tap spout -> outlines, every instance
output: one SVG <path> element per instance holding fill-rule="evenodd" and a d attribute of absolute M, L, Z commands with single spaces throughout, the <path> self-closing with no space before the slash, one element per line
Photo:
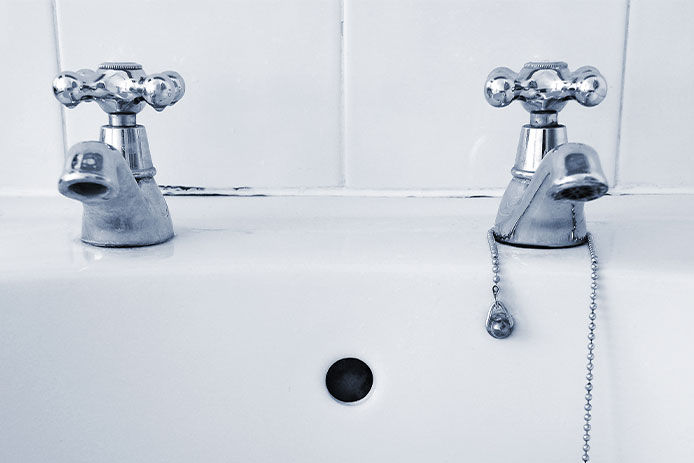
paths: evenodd
<path fill-rule="evenodd" d="M 599 158 L 594 149 L 582 143 L 564 143 L 548 151 L 531 177 L 514 177 L 504 195 L 497 215 L 494 231 L 497 241 L 517 246 L 532 247 L 547 247 L 551 248 L 576 246 L 586 241 L 586 227 L 583 203 L 599 198 L 607 192 L 608 186 L 600 164 Z"/>
<path fill-rule="evenodd" d="M 81 201 L 83 205 L 82 241 L 89 244 L 106 247 L 121 247 L 144 246 L 165 242 L 174 236 L 173 226 L 165 200 L 151 174 L 135 176 L 122 152 L 110 145 L 99 141 L 86 141 L 74 145 L 67 153 L 65 166 L 58 185 L 60 193 L 67 197 Z"/>

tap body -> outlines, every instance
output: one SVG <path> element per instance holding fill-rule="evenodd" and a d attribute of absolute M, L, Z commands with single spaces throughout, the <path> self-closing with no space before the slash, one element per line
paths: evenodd
<path fill-rule="evenodd" d="M 597 105 L 606 97 L 607 84 L 596 68 L 585 66 L 571 72 L 565 62 L 531 62 L 525 64 L 518 74 L 505 67 L 496 68 L 489 74 L 485 87 L 485 98 L 493 107 L 504 107 L 518 100 L 530 114 L 530 123 L 522 127 L 514 166 L 511 171 L 513 177 L 503 196 L 493 229 L 494 236 L 497 241 L 516 246 L 550 248 L 577 246 L 586 242 L 587 235 L 583 203 L 602 197 L 609 190 L 597 154 L 591 147 L 578 143 L 568 143 L 566 127 L 557 122 L 558 114 L 569 101 L 574 100 L 584 106 L 591 107 Z"/>
<path fill-rule="evenodd" d="M 82 202 L 84 208 L 81 240 L 89 244 L 108 247 L 126 247 L 151 245 L 165 242 L 174 236 L 173 226 L 165 200 L 153 177 L 157 173 L 152 163 L 145 127 L 136 123 L 136 115 L 148 104 L 159 112 L 180 100 L 185 93 L 185 84 L 181 76 L 173 71 L 147 75 L 139 64 L 131 62 L 112 62 L 101 64 L 96 71 L 85 69 L 75 72 L 64 72 L 58 75 L 53 83 L 54 94 L 58 101 L 70 109 L 84 102 L 95 101 L 108 115 L 110 124 L 102 126 L 99 141 L 79 142 L 68 151 L 64 169 L 59 181 L 59 191 L 64 195 Z"/>
<path fill-rule="evenodd" d="M 502 198 L 493 230 L 497 241 L 518 246 L 551 248 L 575 246 L 585 243 L 587 234 L 584 210 L 584 203 L 604 195 L 608 188 L 597 153 L 589 146 L 578 143 L 567 143 L 565 126 L 552 127 L 549 136 L 544 129 L 523 126 L 516 164 L 512 170 L 513 177 Z M 545 133 L 532 133 L 540 130 Z"/>
<path fill-rule="evenodd" d="M 89 141 L 76 144 L 68 152 L 64 169 L 59 181 L 59 191 L 66 196 L 83 202 L 82 241 L 92 245 L 108 247 L 122 247 L 143 246 L 164 242 L 172 238 L 174 234 L 173 227 L 166 202 L 151 174 L 133 175 L 133 171 L 120 150 L 102 141 Z"/>

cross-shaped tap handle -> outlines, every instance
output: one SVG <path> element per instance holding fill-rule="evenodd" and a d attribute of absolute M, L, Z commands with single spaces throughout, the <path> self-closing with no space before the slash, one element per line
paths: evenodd
<path fill-rule="evenodd" d="M 85 101 L 95 101 L 106 112 L 110 114 L 135 114 L 142 110 L 146 103 L 158 111 L 162 111 L 165 107 L 173 105 L 182 98 L 185 92 L 185 84 L 183 79 L 177 72 L 171 71 L 148 75 L 143 70 L 140 64 L 129 62 L 110 62 L 101 64 L 96 71 L 85 69 L 74 72 L 64 71 L 56 77 L 53 83 L 53 89 L 55 97 L 68 108 L 72 108 Z"/>
<path fill-rule="evenodd" d="M 575 100 L 584 106 L 594 106 L 602 102 L 606 95 L 607 85 L 604 78 L 596 68 L 589 66 L 580 67 L 574 72 L 570 71 L 567 64 L 563 62 L 530 62 L 525 64 L 518 74 L 506 67 L 495 68 L 489 75 L 485 85 L 485 96 L 490 105 L 497 107 L 505 107 L 515 100 L 519 100 L 525 109 L 531 113 L 544 112 L 559 112 L 569 100 Z"/>

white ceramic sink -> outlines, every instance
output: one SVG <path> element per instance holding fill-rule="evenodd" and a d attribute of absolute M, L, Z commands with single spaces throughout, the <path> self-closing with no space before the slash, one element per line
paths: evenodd
<path fill-rule="evenodd" d="M 501 247 L 502 299 L 518 321 L 512 338 L 496 341 L 485 332 L 484 320 L 491 301 L 491 271 L 485 233 L 494 218 L 499 199 L 267 197 L 263 198 L 168 197 L 178 237 L 166 244 L 141 249 L 100 249 L 79 243 L 81 205 L 62 198 L 4 198 L 0 198 L 0 462 L 148 462 L 437 462 L 580 461 L 590 263 L 586 247 L 550 251 Z M 690 419 L 694 414 L 692 312 L 694 196 L 626 196 L 601 198 L 585 208 L 601 263 L 592 453 L 595 462 L 690 462 L 694 449 Z M 349 355 L 365 360 L 374 373 L 374 389 L 364 401 L 350 407 L 336 402 L 325 389 L 325 372 L 335 360 Z"/>

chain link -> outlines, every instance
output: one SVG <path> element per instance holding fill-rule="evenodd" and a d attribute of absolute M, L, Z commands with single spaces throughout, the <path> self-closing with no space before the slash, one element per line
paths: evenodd
<path fill-rule="evenodd" d="M 500 282 L 499 269 L 499 260 L 498 249 L 496 241 L 493 230 L 489 229 L 487 237 L 491 255 L 492 261 L 493 283 L 492 290 L 495 301 L 497 297 L 499 290 L 498 282 Z"/>

